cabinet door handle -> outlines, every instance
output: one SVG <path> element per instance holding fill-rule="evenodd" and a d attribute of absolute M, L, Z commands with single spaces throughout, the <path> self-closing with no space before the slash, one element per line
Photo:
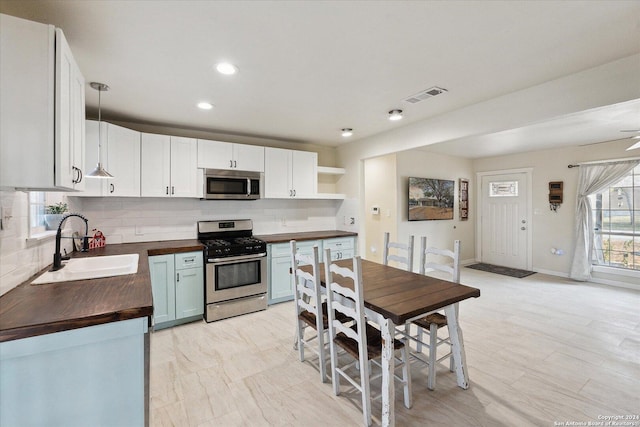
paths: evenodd
<path fill-rule="evenodd" d="M 114 193 L 115 189 L 115 188 L 114 184 L 110 184 L 110 193 Z"/>
<path fill-rule="evenodd" d="M 233 160 L 230 160 L 230 168 L 233 168 Z"/>
<path fill-rule="evenodd" d="M 296 191 L 294 188 L 293 193 L 294 198 L 296 195 Z"/>
<path fill-rule="evenodd" d="M 72 181 L 72 183 L 76 184 L 81 182 L 83 177 L 82 171 L 78 168 L 74 166 L 72 166 L 72 170 L 77 174 Z"/>
<path fill-rule="evenodd" d="M 180 278 L 179 273 L 176 273 L 177 277 L 177 280 L 175 281 L 179 282 L 180 280 Z"/>
<path fill-rule="evenodd" d="M 173 185 L 171 188 L 171 193 L 172 195 L 175 194 L 175 189 Z"/>
<path fill-rule="evenodd" d="M 237 168 L 237 161 L 234 160 L 233 162 L 234 164 L 234 168 Z"/>
<path fill-rule="evenodd" d="M 166 195 L 170 194 L 169 193 L 169 186 L 166 186 Z"/>

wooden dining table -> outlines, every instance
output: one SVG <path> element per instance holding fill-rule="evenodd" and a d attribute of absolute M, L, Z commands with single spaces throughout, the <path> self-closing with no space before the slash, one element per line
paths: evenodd
<path fill-rule="evenodd" d="M 469 386 L 469 382 L 461 328 L 458 323 L 457 303 L 466 299 L 480 297 L 479 289 L 437 278 L 419 274 L 362 259 L 362 274 L 365 310 L 367 318 L 380 326 L 383 340 L 382 361 L 382 426 L 391 426 L 395 425 L 394 414 L 394 355 L 393 338 L 396 334 L 396 326 L 403 325 L 408 321 L 439 310 L 444 310 L 447 318 L 455 370 L 458 386 L 466 390 Z M 353 269 L 352 259 L 333 261 L 336 265 Z M 321 285 L 325 286 L 324 264 L 320 264 Z M 310 266 L 305 266 L 300 268 L 311 272 Z M 345 281 L 342 285 L 354 287 Z"/>

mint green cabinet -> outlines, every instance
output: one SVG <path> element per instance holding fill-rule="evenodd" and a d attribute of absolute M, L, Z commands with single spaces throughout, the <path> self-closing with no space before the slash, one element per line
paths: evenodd
<path fill-rule="evenodd" d="M 331 255 L 332 261 L 343 259 L 351 258 L 355 256 L 355 238 L 351 237 L 341 237 L 339 238 L 325 239 L 323 242 L 323 251 L 327 249 L 331 249 Z"/>
<path fill-rule="evenodd" d="M 147 402 L 148 367 L 149 361 L 148 317 L 143 317 L 9 341 L 0 343 L 0 426 L 139 426 L 148 425 Z"/>
<path fill-rule="evenodd" d="M 268 303 L 271 304 L 292 300 L 294 298 L 293 291 L 293 285 L 291 272 L 290 243 L 276 243 L 267 245 L 268 260 Z M 353 257 L 356 253 L 355 237 L 341 237 L 321 240 L 296 241 L 298 252 L 308 256 L 312 255 L 312 247 L 318 245 L 320 262 L 323 262 L 323 250 L 330 247 L 333 260 L 344 259 Z"/>
<path fill-rule="evenodd" d="M 149 256 L 149 261 L 154 307 L 154 329 L 161 329 L 179 324 L 201 319 L 204 312 L 204 277 L 203 252 L 189 252 L 184 253 L 153 256 Z"/>
<path fill-rule="evenodd" d="M 293 298 L 293 286 L 292 277 L 290 273 L 291 264 L 290 251 L 290 243 L 279 243 L 277 244 L 269 244 L 267 249 L 268 257 L 268 272 L 269 282 L 268 303 L 271 304 L 292 300 Z M 312 256 L 312 249 L 314 245 L 318 245 L 320 253 L 322 250 L 322 240 L 314 240 L 312 241 L 301 241 L 297 242 L 297 248 L 299 253 L 309 256 Z"/>

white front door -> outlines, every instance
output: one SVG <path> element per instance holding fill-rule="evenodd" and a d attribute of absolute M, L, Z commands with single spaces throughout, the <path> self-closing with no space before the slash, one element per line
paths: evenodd
<path fill-rule="evenodd" d="M 528 174 L 524 173 L 518 173 L 487 175 L 482 176 L 481 189 L 482 193 L 481 226 L 481 262 L 514 268 L 528 269 L 529 234 L 528 189 Z"/>

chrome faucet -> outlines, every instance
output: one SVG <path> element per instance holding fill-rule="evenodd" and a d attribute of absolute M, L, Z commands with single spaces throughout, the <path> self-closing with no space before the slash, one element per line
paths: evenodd
<path fill-rule="evenodd" d="M 78 217 L 82 219 L 85 223 L 85 232 L 83 238 L 83 243 L 82 252 L 88 252 L 88 220 L 83 216 L 79 214 L 75 213 L 71 213 L 64 216 L 61 221 L 57 229 L 55 247 L 55 252 L 53 256 L 53 263 L 52 267 L 50 271 L 55 271 L 59 270 L 65 266 L 62 263 L 63 258 L 60 252 L 62 227 L 65 221 L 70 217 Z M 66 256 L 65 259 L 69 259 Z"/>

